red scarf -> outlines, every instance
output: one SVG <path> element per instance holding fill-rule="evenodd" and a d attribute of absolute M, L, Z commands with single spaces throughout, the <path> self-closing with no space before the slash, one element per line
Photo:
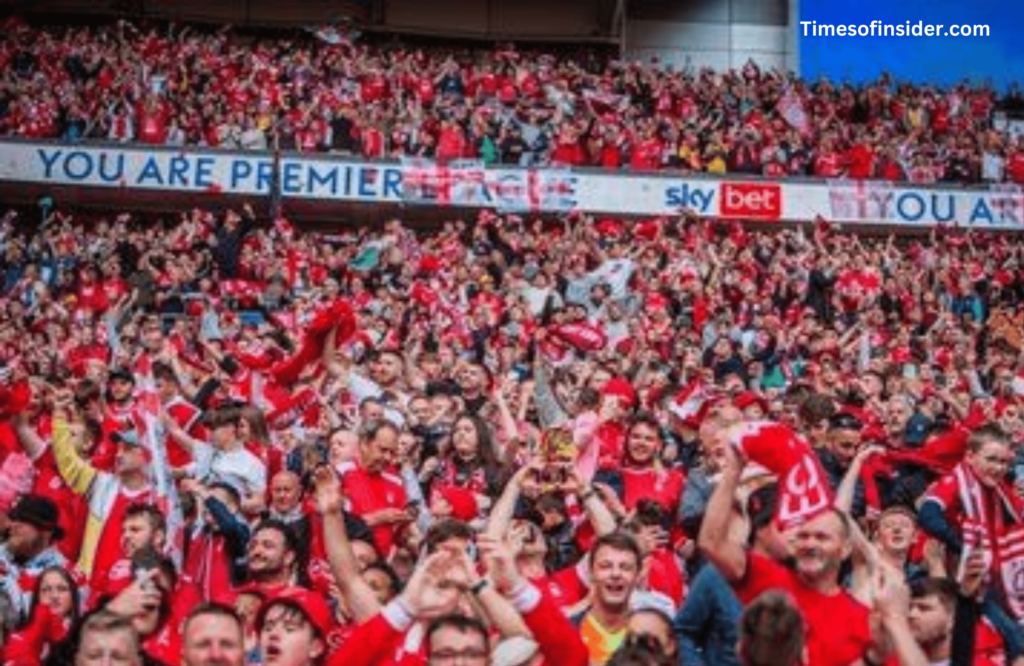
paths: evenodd
<path fill-rule="evenodd" d="M 1013 488 L 1005 480 L 993 488 L 985 486 L 979 481 L 971 465 L 965 461 L 954 468 L 953 472 L 964 514 L 961 523 L 962 536 L 964 545 L 961 562 L 966 561 L 972 549 L 981 548 L 989 554 L 990 560 L 988 576 L 1000 586 L 1005 596 L 1008 607 L 1019 622 L 1024 616 L 1024 521 L 1020 499 L 1016 496 Z"/>

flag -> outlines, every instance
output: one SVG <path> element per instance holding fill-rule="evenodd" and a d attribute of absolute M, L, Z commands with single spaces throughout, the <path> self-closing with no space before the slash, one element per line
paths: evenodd
<path fill-rule="evenodd" d="M 806 135 L 810 133 L 810 120 L 806 111 L 802 100 L 796 93 L 791 85 L 787 85 L 783 93 L 778 100 L 776 108 L 781 117 L 791 126 Z"/>
<path fill-rule="evenodd" d="M 577 179 L 569 169 L 557 169 L 553 168 L 539 169 L 500 169 L 486 174 L 487 178 L 486 186 L 490 202 L 499 210 L 503 212 L 532 211 L 571 211 L 578 208 L 577 193 Z"/>
<path fill-rule="evenodd" d="M 336 344 L 341 345 L 356 333 L 357 325 L 356 317 L 350 305 L 345 300 L 338 300 L 327 307 L 321 308 L 304 330 L 298 350 L 286 359 L 277 364 L 270 370 L 269 374 L 277 384 L 289 384 L 297 380 L 305 368 L 319 359 L 326 343 L 328 334 L 336 327 Z"/>
<path fill-rule="evenodd" d="M 482 160 L 454 160 L 442 165 L 424 158 L 403 158 L 402 200 L 411 203 L 429 203 L 449 205 L 465 205 L 469 206 L 486 205 L 488 201 L 484 164 Z"/>
<path fill-rule="evenodd" d="M 698 417 L 705 402 L 716 394 L 713 388 L 706 385 L 699 377 L 690 381 L 674 398 L 668 406 L 668 411 L 679 418 L 690 427 L 695 428 L 699 426 Z"/>
<path fill-rule="evenodd" d="M 608 343 L 607 337 L 603 330 L 588 323 L 572 323 L 552 327 L 548 332 L 581 351 L 597 351 L 603 349 Z"/>
<path fill-rule="evenodd" d="M 167 530 L 167 542 L 166 551 L 179 569 L 182 565 L 181 557 L 185 546 L 185 523 L 177 490 L 171 471 L 166 446 L 166 433 L 159 419 L 159 400 L 155 393 L 146 391 L 147 395 L 139 396 L 140 412 L 142 424 L 140 440 L 149 454 L 151 478 L 158 506 L 165 515 Z"/>
<path fill-rule="evenodd" d="M 768 421 L 755 421 L 736 424 L 728 430 L 728 441 L 735 446 L 751 461 L 760 465 L 779 478 L 779 495 L 776 516 L 777 525 L 784 531 L 813 519 L 833 506 L 833 496 L 829 482 L 816 455 L 808 443 L 793 430 L 780 423 Z"/>

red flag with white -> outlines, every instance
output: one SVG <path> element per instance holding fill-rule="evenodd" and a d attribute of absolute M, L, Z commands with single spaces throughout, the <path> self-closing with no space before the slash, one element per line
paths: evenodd
<path fill-rule="evenodd" d="M 606 335 L 602 329 L 585 322 L 583 323 L 573 323 L 555 326 L 549 329 L 550 334 L 571 345 L 578 350 L 586 352 L 604 349 L 608 341 Z"/>
<path fill-rule="evenodd" d="M 714 389 L 706 385 L 700 378 L 692 380 L 680 391 L 676 395 L 668 407 L 668 411 L 679 418 L 690 427 L 696 428 L 699 424 L 698 417 L 705 402 L 716 394 Z"/>
<path fill-rule="evenodd" d="M 808 443 L 790 428 L 780 423 L 768 421 L 755 421 L 736 424 L 728 430 L 728 441 L 735 446 L 751 461 L 760 465 L 778 477 L 779 492 L 776 519 L 777 525 L 784 531 L 813 519 L 833 506 L 833 495 L 828 479 L 816 455 Z"/>

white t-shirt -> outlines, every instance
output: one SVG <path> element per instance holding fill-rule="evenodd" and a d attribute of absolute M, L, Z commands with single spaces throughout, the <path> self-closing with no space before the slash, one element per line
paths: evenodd
<path fill-rule="evenodd" d="M 228 451 L 221 451 L 206 443 L 198 443 L 193 450 L 196 477 L 207 483 L 214 482 L 226 483 L 236 489 L 243 498 L 254 495 L 261 496 L 266 492 L 267 481 L 265 465 L 260 459 L 243 447 Z"/>

